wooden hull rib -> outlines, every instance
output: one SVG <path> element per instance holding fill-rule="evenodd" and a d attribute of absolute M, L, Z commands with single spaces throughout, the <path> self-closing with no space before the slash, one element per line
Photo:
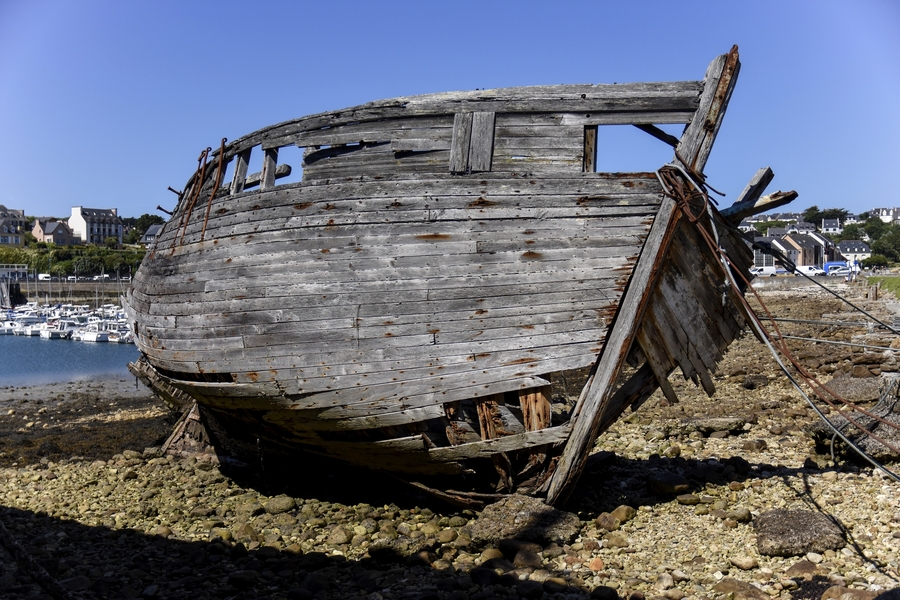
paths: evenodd
<path fill-rule="evenodd" d="M 633 124 L 659 138 L 653 123 L 686 123 L 677 161 L 701 172 L 737 73 L 737 49 L 713 62 L 704 81 L 613 86 L 550 86 L 434 95 L 385 101 L 279 124 L 223 146 L 189 181 L 178 205 L 134 279 L 127 306 L 142 358 L 132 369 L 170 405 L 192 406 L 219 452 L 253 465 L 263 448 L 268 455 L 317 454 L 397 474 L 444 495 L 459 482 L 435 484 L 435 477 L 460 476 L 480 492 L 513 491 L 546 495 L 549 502 L 561 501 L 573 487 L 592 441 L 628 406 L 642 401 L 660 385 L 671 395 L 666 377 L 677 367 L 712 392 L 709 374 L 744 324 L 736 294 L 723 293 L 724 272 L 718 254 L 707 247 L 698 227 L 717 232 L 737 272 L 746 273 L 752 257 L 725 218 L 713 209 L 696 223 L 668 195 L 656 173 L 595 173 L 597 128 L 607 124 Z M 279 178 L 296 169 L 277 164 L 279 147 L 305 146 L 302 181 L 281 184 Z M 554 395 L 579 396 L 567 411 L 550 411 Z M 263 152 L 263 172 L 248 175 L 250 155 Z"/>

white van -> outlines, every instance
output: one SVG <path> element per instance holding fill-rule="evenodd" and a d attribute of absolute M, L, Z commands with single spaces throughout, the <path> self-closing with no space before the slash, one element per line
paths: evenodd
<path fill-rule="evenodd" d="M 800 277 L 801 273 L 810 276 L 824 276 L 825 272 L 822 268 L 812 265 L 797 265 L 795 275 Z"/>
<path fill-rule="evenodd" d="M 756 277 L 767 276 L 776 276 L 776 266 L 761 266 L 759 267 L 754 267 L 750 269 L 750 273 Z"/>
<path fill-rule="evenodd" d="M 50 281 L 51 279 L 51 275 L 47 273 L 41 273 L 39 274 L 38 275 L 38 281 Z"/>

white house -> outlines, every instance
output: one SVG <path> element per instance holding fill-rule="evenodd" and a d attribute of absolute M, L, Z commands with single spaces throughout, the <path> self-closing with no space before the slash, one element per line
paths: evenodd
<path fill-rule="evenodd" d="M 83 243 L 100 245 L 105 243 L 108 237 L 116 238 L 121 247 L 123 236 L 123 225 L 121 220 L 117 215 L 117 209 L 98 209 L 75 206 L 68 221 L 68 225 L 72 232 L 80 238 Z"/>
<path fill-rule="evenodd" d="M 845 259 L 851 262 L 861 261 L 871 256 L 871 250 L 869 246 L 866 242 L 859 240 L 844 240 L 837 244 L 838 251 L 843 255 Z"/>
<path fill-rule="evenodd" d="M 839 219 L 822 219 L 822 225 L 821 232 L 827 234 L 832 234 L 839 235 L 843 232 L 843 228 L 840 223 Z"/>

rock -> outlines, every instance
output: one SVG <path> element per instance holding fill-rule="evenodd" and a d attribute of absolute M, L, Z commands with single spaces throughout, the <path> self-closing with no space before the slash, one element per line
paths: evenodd
<path fill-rule="evenodd" d="M 629 543 L 626 536 L 619 532 L 613 532 L 605 535 L 604 538 L 606 540 L 609 547 L 620 548 L 628 547 Z"/>
<path fill-rule="evenodd" d="M 766 450 L 768 446 L 765 440 L 757 439 L 755 440 L 747 440 L 742 443 L 742 449 L 749 452 L 762 452 Z"/>
<path fill-rule="evenodd" d="M 456 530 L 452 529 L 443 529 L 437 534 L 437 538 L 440 543 L 444 544 L 448 544 L 453 542 L 458 538 L 458 534 Z"/>
<path fill-rule="evenodd" d="M 879 399 L 880 387 L 880 382 L 878 378 L 855 379 L 846 375 L 842 375 L 833 378 L 826 384 L 828 388 L 847 400 L 852 403 L 862 403 L 874 401 Z"/>
<path fill-rule="evenodd" d="M 491 557 L 504 557 L 512 560 L 519 552 L 524 551 L 536 554 L 539 554 L 543 551 L 541 545 L 530 541 L 515 539 L 502 539 L 497 542 L 498 548 L 492 552 L 500 551 L 500 555 Z M 485 557 L 488 550 L 481 556 Z"/>
<path fill-rule="evenodd" d="M 476 567 L 470 571 L 470 577 L 473 583 L 482 586 L 486 586 L 493 585 L 498 582 L 500 577 L 493 569 L 480 567 Z"/>
<path fill-rule="evenodd" d="M 742 570 L 748 570 L 753 569 L 758 567 L 758 562 L 756 558 L 745 556 L 735 557 L 730 559 L 730 563 L 736 567 Z"/>
<path fill-rule="evenodd" d="M 822 570 L 814 563 L 808 560 L 803 560 L 794 564 L 785 571 L 785 575 L 790 578 L 794 578 L 801 577 L 806 579 L 810 579 L 815 575 L 825 574 L 828 572 Z"/>
<path fill-rule="evenodd" d="M 588 566 L 591 571 L 600 571 L 605 568 L 605 564 L 603 560 L 599 557 L 595 557 L 590 560 Z"/>
<path fill-rule="evenodd" d="M 716 431 L 740 431 L 746 423 L 746 419 L 739 417 L 709 417 L 711 418 L 696 419 L 691 421 L 697 430 L 706 435 Z"/>
<path fill-rule="evenodd" d="M 700 497 L 694 494 L 681 494 L 676 497 L 677 503 L 684 505 L 696 505 L 700 503 Z"/>
<path fill-rule="evenodd" d="M 482 544 L 501 538 L 513 538 L 536 542 L 544 546 L 550 542 L 569 543 L 577 536 L 581 529 L 581 523 L 577 516 L 548 506 L 536 498 L 519 495 L 511 495 L 494 504 L 487 506 L 477 518 L 466 525 L 464 529 L 474 542 Z"/>
<path fill-rule="evenodd" d="M 353 533 L 341 525 L 332 529 L 332 530 L 328 537 L 328 543 L 340 545 L 349 543 L 353 537 Z"/>
<path fill-rule="evenodd" d="M 874 377 L 868 366 L 864 365 L 854 365 L 849 373 L 852 378 L 865 378 Z"/>
<path fill-rule="evenodd" d="M 599 586 L 592 590 L 589 597 L 593 600 L 621 600 L 616 589 L 608 586 Z"/>
<path fill-rule="evenodd" d="M 743 388 L 749 390 L 753 390 L 762 387 L 767 386 L 769 383 L 768 377 L 764 375 L 747 375 L 742 384 Z"/>
<path fill-rule="evenodd" d="M 680 494 L 688 491 L 690 485 L 688 481 L 685 477 L 673 473 L 663 472 L 655 475 L 650 478 L 647 483 L 650 492 L 659 495 L 665 495 Z"/>
<path fill-rule="evenodd" d="M 513 565 L 518 568 L 539 568 L 543 565 L 543 560 L 539 553 L 532 550 L 522 549 L 516 553 L 512 561 Z"/>
<path fill-rule="evenodd" d="M 77 576 L 61 580 L 58 582 L 61 587 L 67 591 L 76 592 L 88 589 L 92 583 L 90 579 L 83 575 L 77 575 Z"/>
<path fill-rule="evenodd" d="M 620 520 L 610 515 L 609 513 L 603 512 L 595 519 L 595 523 L 599 529 L 609 531 L 614 531 L 618 529 L 620 525 Z"/>
<path fill-rule="evenodd" d="M 296 503 L 294 499 L 290 497 L 282 495 L 283 496 L 277 496 L 272 498 L 264 504 L 264 508 L 267 513 L 275 515 L 288 512 L 296 508 Z"/>
<path fill-rule="evenodd" d="M 837 549 L 845 546 L 842 531 L 829 517 L 817 512 L 798 510 L 777 509 L 760 514 L 754 521 L 757 532 L 757 544 L 760 554 L 768 556 L 795 556 L 804 555 L 809 552 L 823 552 L 829 549 Z"/>
<path fill-rule="evenodd" d="M 671 588 L 675 585 L 674 579 L 672 575 L 668 573 L 663 573 L 658 576 L 656 583 L 656 587 L 659 591 L 663 591 L 667 590 Z"/>
<path fill-rule="evenodd" d="M 752 514 L 749 509 L 743 507 L 739 507 L 727 512 L 725 517 L 728 519 L 732 519 L 739 523 L 749 523 L 752 519 Z"/>
<path fill-rule="evenodd" d="M 543 596 L 544 592 L 543 584 L 537 581 L 525 580 L 526 581 L 521 581 L 516 584 L 516 592 L 519 597 L 528 600 L 538 600 Z"/>
<path fill-rule="evenodd" d="M 878 596 L 878 592 L 873 592 L 840 586 L 834 586 L 827 589 L 821 596 L 821 600 L 872 600 Z"/>
<path fill-rule="evenodd" d="M 610 513 L 611 517 L 618 519 L 621 523 L 625 523 L 629 521 L 634 518 L 637 513 L 636 509 L 630 506 L 626 505 L 620 505 Z"/>
<path fill-rule="evenodd" d="M 712 589 L 719 594 L 733 594 L 733 600 L 770 600 L 770 597 L 761 590 L 752 584 L 728 577 L 720 580 Z"/>

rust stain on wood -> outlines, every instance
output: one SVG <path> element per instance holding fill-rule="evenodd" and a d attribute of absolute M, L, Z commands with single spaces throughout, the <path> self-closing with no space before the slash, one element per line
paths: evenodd
<path fill-rule="evenodd" d="M 525 260 L 538 260 L 542 258 L 544 254 L 537 252 L 531 251 L 527 251 L 521 255 L 521 258 Z"/>
<path fill-rule="evenodd" d="M 479 197 L 478 199 L 468 204 L 468 208 L 483 208 L 497 205 L 497 203 L 492 201 L 487 200 L 483 197 Z"/>
<path fill-rule="evenodd" d="M 414 236 L 418 239 L 425 240 L 448 240 L 452 238 L 452 236 L 448 234 L 441 234 L 434 233 L 430 234 L 422 234 Z"/>

